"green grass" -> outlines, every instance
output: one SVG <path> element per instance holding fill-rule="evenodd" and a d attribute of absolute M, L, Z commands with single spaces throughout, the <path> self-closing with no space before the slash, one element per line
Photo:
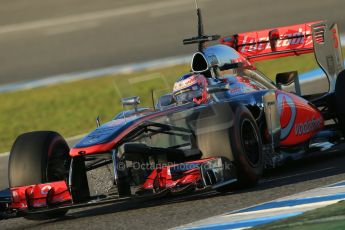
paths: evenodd
<path fill-rule="evenodd" d="M 301 215 L 283 220 L 278 221 L 268 224 L 260 226 L 254 229 L 260 230 L 262 229 L 269 230 L 277 229 L 302 230 L 321 230 L 325 229 L 330 230 L 345 229 L 345 201 L 341 201 L 337 203 L 329 206 L 328 206 L 307 212 Z"/>
<path fill-rule="evenodd" d="M 125 74 L 114 76 L 108 76 L 86 80 L 29 90 L 0 94 L 0 152 L 9 151 L 12 144 L 16 137 L 21 133 L 36 130 L 53 130 L 57 131 L 66 137 L 82 134 L 92 130 L 95 126 L 95 119 L 99 114 L 104 122 L 110 119 L 118 112 L 122 109 L 118 98 L 137 95 L 141 97 L 143 106 L 151 106 L 151 90 L 154 90 L 154 94 L 156 98 L 164 93 L 171 91 L 173 82 L 184 73 L 189 71 L 188 65 L 181 65 L 183 66 L 172 67 L 164 69 L 147 71 L 133 74 Z M 257 67 L 273 79 L 278 71 L 282 72 L 292 70 L 297 70 L 303 72 L 316 67 L 315 63 L 311 55 L 305 55 L 303 56 L 279 59 L 270 61 L 258 62 Z"/>
<path fill-rule="evenodd" d="M 274 60 L 263 61 L 256 63 L 256 67 L 269 77 L 274 80 L 277 72 L 286 72 L 296 70 L 300 73 L 302 73 L 315 68 L 318 68 L 317 64 L 314 57 L 314 54 L 309 54 L 305 55 L 302 55 L 297 57 L 293 56 Z"/>
<path fill-rule="evenodd" d="M 109 76 L 46 87 L 29 90 L 0 94 L 0 152 L 9 151 L 12 144 L 16 137 L 21 133 L 36 130 L 53 130 L 57 131 L 66 137 L 77 135 L 90 131 L 95 127 L 95 120 L 96 116 L 100 115 L 102 121 L 110 120 L 114 115 L 122 109 L 120 103 L 120 97 L 124 97 L 136 95 L 141 96 L 142 106 L 151 106 L 150 90 L 155 89 L 154 93 L 158 95 L 172 90 L 171 86 L 178 76 L 188 71 L 188 66 L 177 66 L 179 67 L 170 68 L 154 71 L 146 71 L 139 73 L 128 75 Z M 137 80 L 145 80 L 141 82 Z"/>

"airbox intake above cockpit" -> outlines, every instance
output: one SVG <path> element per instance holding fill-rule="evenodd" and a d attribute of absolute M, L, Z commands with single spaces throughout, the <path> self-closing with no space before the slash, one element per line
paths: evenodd
<path fill-rule="evenodd" d="M 193 56 L 191 66 L 192 71 L 196 73 L 200 73 L 205 71 L 212 67 L 219 67 L 220 69 L 224 69 L 225 67 L 238 62 L 241 57 L 234 49 L 228 46 L 224 45 L 215 45 L 206 48 L 201 52 L 196 52 Z"/>

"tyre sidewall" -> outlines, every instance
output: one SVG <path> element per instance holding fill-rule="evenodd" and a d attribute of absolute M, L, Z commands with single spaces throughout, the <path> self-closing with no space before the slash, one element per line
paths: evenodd
<path fill-rule="evenodd" d="M 24 186 L 29 185 L 50 182 L 47 174 L 49 158 L 56 157 L 53 152 L 58 148 L 65 148 L 65 151 L 68 151 L 68 146 L 64 139 L 56 132 L 48 131 L 38 131 L 36 132 L 26 133 L 19 136 L 16 140 L 11 150 L 9 161 L 9 183 L 10 187 Z"/>
<path fill-rule="evenodd" d="M 342 131 L 344 138 L 345 136 L 345 108 L 344 104 L 345 92 L 345 70 L 344 70 L 340 72 L 337 78 L 335 90 L 335 94 L 336 110 L 337 116 L 339 123 L 340 130 Z"/>
<path fill-rule="evenodd" d="M 239 106 L 236 108 L 235 115 L 234 124 L 230 131 L 231 144 L 234 158 L 235 158 L 235 164 L 237 169 L 237 173 L 238 179 L 241 184 L 251 185 L 255 185 L 258 181 L 262 175 L 263 168 L 262 143 L 260 133 L 257 125 L 255 120 L 248 109 L 244 106 Z M 259 157 L 257 162 L 255 165 L 250 162 L 247 155 L 244 150 L 241 137 L 242 137 L 242 123 L 247 120 L 250 121 L 255 131 L 258 142 L 258 153 Z"/>
<path fill-rule="evenodd" d="M 10 187 L 14 187 L 38 184 L 67 179 L 65 173 L 64 174 L 57 172 L 53 175 L 59 175 L 49 178 L 48 170 L 50 166 L 53 167 L 53 164 L 59 164 L 64 162 L 61 158 L 69 159 L 69 148 L 65 140 L 58 133 L 50 131 L 35 131 L 37 132 L 24 133 L 18 137 L 12 147 L 9 160 L 8 174 Z M 24 216 L 26 219 L 35 220 L 42 220 L 56 218 L 64 216 L 67 212 L 67 210 L 63 210 L 61 211 L 57 211 L 40 214 Z M 52 172 L 55 172 L 52 167 Z"/>

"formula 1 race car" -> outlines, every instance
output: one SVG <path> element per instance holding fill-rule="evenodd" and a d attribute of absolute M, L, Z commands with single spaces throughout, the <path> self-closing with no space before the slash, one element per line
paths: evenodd
<path fill-rule="evenodd" d="M 21 134 L 14 143 L 9 158 L 9 188 L 0 192 L 0 219 L 24 216 L 32 219 L 61 217 L 70 209 L 98 204 L 122 202 L 129 200 L 151 199 L 157 197 L 193 192 L 201 192 L 214 189 L 220 192 L 226 192 L 232 189 L 234 184 L 241 186 L 252 186 L 258 183 L 264 169 L 277 167 L 287 160 L 310 156 L 316 148 L 324 143 L 335 145 L 344 142 L 345 128 L 345 107 L 342 100 L 345 96 L 345 74 L 337 25 L 324 21 L 315 22 L 238 34 L 224 37 L 204 35 L 202 25 L 200 9 L 198 9 L 199 23 L 198 36 L 183 40 L 185 44 L 199 44 L 199 51 L 192 56 L 191 73 L 195 75 L 203 75 L 207 80 L 206 92 L 209 97 L 208 102 L 198 103 L 193 100 L 188 103 L 179 103 L 172 94 L 163 95 L 158 101 L 156 108 L 138 108 L 139 97 L 126 98 L 121 101 L 125 105 L 133 105 L 135 109 L 122 112 L 110 121 L 98 127 L 82 139 L 71 149 L 58 133 L 51 131 L 39 131 Z M 303 94 L 304 79 L 300 79 L 296 71 L 278 74 L 275 83 L 265 76 L 255 68 L 252 62 L 274 58 L 312 53 L 327 77 L 329 84 L 329 90 L 322 94 Z M 207 47 L 206 42 L 219 40 L 219 44 Z M 189 83 L 184 81 L 178 87 Z"/>

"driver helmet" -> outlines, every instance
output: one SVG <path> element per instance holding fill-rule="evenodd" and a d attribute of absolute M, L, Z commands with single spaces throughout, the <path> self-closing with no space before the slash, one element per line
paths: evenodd
<path fill-rule="evenodd" d="M 173 96 L 176 102 L 180 104 L 182 103 L 186 103 L 193 102 L 199 104 L 203 104 L 208 102 L 209 96 L 206 89 L 207 85 L 208 85 L 207 80 L 205 76 L 201 74 L 192 74 L 190 73 L 183 76 L 176 81 L 174 85 L 173 92 Z"/>

